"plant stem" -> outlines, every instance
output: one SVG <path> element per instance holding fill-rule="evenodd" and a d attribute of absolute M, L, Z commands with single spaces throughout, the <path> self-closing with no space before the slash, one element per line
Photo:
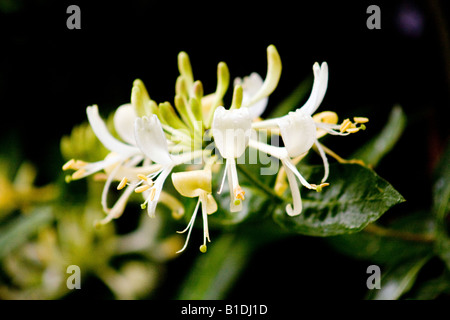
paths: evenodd
<path fill-rule="evenodd" d="M 379 236 L 397 238 L 402 240 L 418 242 L 431 243 L 437 240 L 433 234 L 421 234 L 402 231 L 385 228 L 375 224 L 370 224 L 363 230 L 365 231 Z"/>
<path fill-rule="evenodd" d="M 285 202 L 286 200 L 282 197 L 280 195 L 276 194 L 274 190 L 273 190 L 269 187 L 256 178 L 243 166 L 238 164 L 236 168 L 248 178 L 252 183 L 263 191 L 272 198 L 273 198 L 281 202 Z"/>

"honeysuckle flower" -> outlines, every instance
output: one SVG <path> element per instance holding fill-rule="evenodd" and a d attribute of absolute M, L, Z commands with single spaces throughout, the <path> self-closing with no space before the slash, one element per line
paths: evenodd
<path fill-rule="evenodd" d="M 155 114 L 149 117 L 144 116 L 135 120 L 135 137 L 137 145 L 146 157 L 160 166 L 159 170 L 153 172 L 148 175 L 139 174 L 140 183 L 134 185 L 136 193 L 144 193 L 146 200 L 141 206 L 143 208 L 147 207 L 148 214 L 151 218 L 155 216 L 155 210 L 165 181 L 175 166 L 182 164 L 190 160 L 197 155 L 202 155 L 202 151 L 178 155 L 173 155 L 169 153 L 168 144 L 160 120 Z"/>
<path fill-rule="evenodd" d="M 222 106 L 216 109 L 212 125 L 212 133 L 217 148 L 222 157 L 226 160 L 226 164 L 222 183 L 218 193 L 221 193 L 225 179 L 228 177 L 230 196 L 230 212 L 236 212 L 242 209 L 241 200 L 245 199 L 245 193 L 239 184 L 236 168 L 236 158 L 240 157 L 245 151 L 249 142 L 251 131 L 251 117 L 247 108 L 227 110 Z"/>
<path fill-rule="evenodd" d="M 254 123 L 252 127 L 257 129 L 278 127 L 283 140 L 290 157 L 297 157 L 302 155 L 315 145 L 322 159 L 324 167 L 324 175 L 321 183 L 325 183 L 329 175 L 329 164 L 323 147 L 318 139 L 327 134 L 346 136 L 351 133 L 355 133 L 366 128 L 363 124 L 369 120 L 367 118 L 355 117 L 355 123 L 360 124 L 359 128 L 347 118 L 341 125 L 336 124 L 338 119 L 336 113 L 328 111 L 313 116 L 313 114 L 319 107 L 325 95 L 328 84 L 328 65 L 324 61 L 321 66 L 316 62 L 313 66 L 314 80 L 313 87 L 310 96 L 304 105 L 296 110 L 282 117 Z"/>
<path fill-rule="evenodd" d="M 160 122 L 157 116 L 153 115 L 152 117 L 147 117 L 137 118 L 135 122 L 135 136 L 137 145 L 147 157 L 156 163 L 161 165 L 161 169 L 148 176 L 141 176 L 141 181 L 146 183 L 134 190 L 139 193 L 145 192 L 149 190 L 144 203 L 143 207 L 147 206 L 148 213 L 150 217 L 154 217 L 156 205 L 165 181 L 168 176 L 176 164 L 169 152 L 167 141 Z M 153 179 L 157 176 L 156 180 L 153 183 Z"/>
<path fill-rule="evenodd" d="M 249 144 L 250 147 L 257 149 L 274 157 L 280 160 L 285 171 L 287 176 L 290 188 L 293 201 L 292 205 L 287 203 L 286 209 L 287 215 L 294 216 L 299 215 L 302 211 L 302 202 L 299 187 L 297 182 L 297 178 L 302 185 L 309 189 L 312 189 L 317 191 L 321 191 L 323 187 L 329 185 L 325 183 L 317 186 L 313 184 L 308 183 L 304 177 L 300 173 L 296 167 L 292 162 L 289 153 L 288 149 L 285 147 L 278 147 L 266 144 L 262 142 L 252 139 L 250 139 Z"/>
<path fill-rule="evenodd" d="M 128 199 L 132 192 L 132 188 L 127 188 L 111 209 L 107 207 L 107 195 L 113 181 L 123 179 L 124 176 L 133 176 L 133 168 L 144 159 L 142 152 L 133 143 L 134 140 L 131 135 L 128 128 L 134 119 L 135 115 L 133 108 L 129 105 L 124 105 L 120 106 L 114 116 L 115 129 L 121 137 L 126 143 L 115 138 L 109 131 L 106 125 L 100 116 L 97 105 L 92 105 L 86 110 L 89 123 L 96 136 L 101 142 L 110 152 L 103 160 L 89 163 L 79 160 L 71 159 L 63 166 L 63 170 L 77 170 L 71 175 L 70 180 L 77 180 L 88 176 L 98 172 L 104 170 L 106 174 L 106 181 L 103 189 L 101 202 L 103 209 L 107 216 L 95 224 L 104 224 L 120 216 L 123 212 Z M 153 170 L 152 167 L 147 169 Z"/>
<path fill-rule="evenodd" d="M 203 221 L 203 228 L 204 232 L 203 239 L 203 243 L 200 247 L 201 252 L 205 253 L 207 249 L 206 242 L 210 242 L 207 216 L 217 211 L 218 207 L 216 202 L 212 195 L 211 177 L 211 170 L 207 169 L 197 170 L 182 172 L 172 173 L 171 177 L 175 189 L 183 196 L 193 198 L 198 197 L 198 201 L 188 225 L 184 230 L 179 232 L 180 233 L 188 232 L 184 247 L 176 253 L 179 253 L 185 250 L 187 246 L 199 207 L 201 206 Z"/>
<path fill-rule="evenodd" d="M 215 92 L 205 95 L 202 82 L 195 79 L 187 52 L 180 52 L 178 56 L 179 75 L 176 80 L 173 104 L 167 101 L 158 104 L 150 98 L 141 80 L 134 80 L 130 103 L 120 106 L 114 114 L 114 126 L 120 139 L 116 139 L 107 129 L 95 106 L 87 108 L 88 119 L 95 134 L 110 152 L 102 161 L 88 163 L 78 160 L 71 160 L 62 168 L 77 170 L 70 179 L 78 179 L 103 169 L 106 182 L 102 197 L 102 204 L 108 215 L 100 223 L 105 223 L 121 214 L 132 192 L 141 193 L 145 199 L 140 208 L 146 209 L 149 216 L 154 218 L 157 204 L 162 200 L 173 203 L 169 207 L 175 217 L 185 214 L 180 202 L 176 203 L 171 195 L 164 193 L 163 188 L 168 176 L 172 174 L 174 188 L 183 196 L 199 199 L 184 233 L 188 231 L 185 244 L 179 252 L 186 249 L 200 205 L 203 219 L 203 243 L 199 250 L 206 252 L 206 242 L 210 241 L 207 216 L 217 210 L 217 204 L 212 196 L 211 175 L 218 172 L 219 158 L 226 160 L 222 180 L 217 190 L 220 195 L 227 179 L 230 196 L 230 212 L 241 211 L 245 193 L 239 182 L 236 164 L 236 159 L 244 155 L 248 146 L 278 159 L 282 165 L 278 172 L 277 182 L 287 180 L 292 197 L 292 203 L 285 205 L 288 216 L 297 216 L 303 211 L 299 185 L 319 192 L 328 184 L 329 166 L 326 154 L 335 155 L 318 141 L 327 134 L 344 136 L 364 129 L 368 118 L 358 117 L 343 120 L 339 125 L 337 114 L 330 111 L 315 114 L 325 95 L 328 85 L 328 66 L 326 62 L 313 65 L 314 81 L 310 96 L 304 105 L 281 117 L 266 120 L 260 119 L 268 104 L 269 97 L 278 85 L 282 68 L 281 59 L 275 47 L 271 45 L 267 49 L 267 73 L 264 79 L 256 73 L 234 80 L 234 91 L 230 108 L 224 109 L 224 98 L 230 82 L 230 74 L 226 63 L 220 62 L 217 67 L 217 83 Z M 324 168 L 324 177 L 319 185 L 309 183 L 295 166 L 312 148 L 320 154 Z M 284 144 L 281 148 L 264 142 L 265 137 L 251 135 L 253 130 L 268 129 L 280 135 Z M 117 189 L 125 189 L 113 208 L 109 209 L 106 204 L 108 191 L 112 182 L 120 180 Z M 181 172 L 172 173 L 175 166 L 182 166 Z M 288 188 L 285 182 L 283 191 Z M 275 185 L 276 192 L 280 189 Z"/>
<path fill-rule="evenodd" d="M 263 86 L 263 80 L 259 74 L 254 72 L 247 76 L 242 79 L 237 77 L 234 81 L 234 86 L 242 85 L 243 91 L 243 95 L 242 104 L 247 105 Z M 261 116 L 265 110 L 268 104 L 268 96 L 262 98 L 251 105 L 248 106 L 249 111 L 251 119 L 255 119 Z"/>

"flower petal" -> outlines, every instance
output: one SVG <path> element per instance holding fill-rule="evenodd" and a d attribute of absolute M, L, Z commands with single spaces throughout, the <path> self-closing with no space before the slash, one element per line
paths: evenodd
<path fill-rule="evenodd" d="M 137 148 L 126 144 L 120 141 L 113 137 L 107 128 L 104 122 L 100 116 L 98 111 L 98 107 L 95 105 L 87 108 L 87 114 L 89 122 L 95 134 L 105 147 L 111 151 L 115 152 L 122 155 L 126 155 L 127 157 L 131 157 L 132 155 L 140 153 L 140 150 Z"/>
<path fill-rule="evenodd" d="M 169 153 L 167 141 L 160 122 L 157 116 L 154 115 L 150 117 L 137 118 L 135 122 L 135 136 L 137 145 L 146 156 L 155 162 L 164 165 L 172 164 L 172 159 Z"/>
<path fill-rule="evenodd" d="M 289 216 L 295 216 L 300 214 L 302 210 L 302 202 L 299 187 L 295 176 L 290 167 L 286 166 L 284 161 L 282 161 L 283 165 L 284 165 L 290 188 L 292 197 L 293 199 L 293 208 L 291 204 L 286 205 L 286 211 Z"/>
<path fill-rule="evenodd" d="M 244 153 L 249 142 L 251 131 L 251 120 L 248 108 L 243 107 L 239 109 L 227 110 L 222 106 L 219 106 L 215 111 L 212 126 L 212 133 L 217 147 L 221 155 L 225 158 L 238 158 Z"/>
<path fill-rule="evenodd" d="M 304 113 L 302 109 L 298 109 L 297 111 L 291 112 L 285 116 L 277 119 L 278 124 L 283 141 L 290 157 L 296 157 L 308 151 L 312 146 L 316 138 L 316 127 L 314 121 L 308 114 Z"/>
<path fill-rule="evenodd" d="M 322 63 L 321 68 L 317 62 L 313 66 L 314 77 L 314 81 L 312 90 L 309 98 L 305 104 L 300 108 L 307 114 L 312 115 L 316 111 L 323 99 L 326 92 L 327 87 L 328 83 L 328 67 L 326 62 Z"/>
<path fill-rule="evenodd" d="M 268 104 L 268 97 L 265 97 L 258 101 L 250 105 L 248 105 L 252 98 L 260 89 L 263 85 L 263 80 L 259 74 L 253 71 L 249 76 L 243 78 L 243 82 L 240 78 L 236 78 L 233 85 L 242 85 L 243 91 L 243 96 L 242 105 L 246 106 L 248 107 L 251 119 L 257 118 L 261 116 L 265 110 Z"/>
<path fill-rule="evenodd" d="M 124 104 L 119 107 L 116 111 L 113 118 L 115 127 L 115 129 L 119 135 L 123 140 L 131 145 L 136 146 L 134 130 L 134 124 L 135 120 L 138 116 L 132 104 Z"/>

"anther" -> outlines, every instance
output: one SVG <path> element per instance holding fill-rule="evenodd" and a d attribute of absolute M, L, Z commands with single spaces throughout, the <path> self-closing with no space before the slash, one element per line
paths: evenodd
<path fill-rule="evenodd" d="M 142 180 L 147 182 L 148 180 L 147 176 L 146 176 L 142 174 L 138 174 L 137 177 Z"/>
<path fill-rule="evenodd" d="M 245 197 L 245 191 L 239 186 L 237 186 L 234 190 L 235 199 L 243 200 L 245 199 L 244 195 Z"/>
<path fill-rule="evenodd" d="M 144 186 L 137 187 L 135 190 L 136 193 L 141 193 L 148 190 L 151 187 L 148 185 L 142 185 Z"/>
<path fill-rule="evenodd" d="M 202 253 L 206 253 L 207 249 L 207 246 L 204 244 L 200 246 L 200 250 Z"/>
<path fill-rule="evenodd" d="M 354 117 L 353 119 L 355 123 L 364 124 L 362 123 L 366 123 L 370 120 L 368 118 L 364 117 Z"/>
<path fill-rule="evenodd" d="M 352 122 L 348 119 L 345 119 L 341 125 L 340 129 L 340 133 L 341 131 L 342 133 L 347 131 L 347 129 L 348 129 L 352 126 Z"/>
<path fill-rule="evenodd" d="M 150 195 L 150 201 L 153 201 L 156 193 L 156 189 L 154 187 L 152 190 L 151 188 Z"/>
<path fill-rule="evenodd" d="M 355 133 L 359 131 L 361 129 L 359 128 L 350 128 L 346 129 L 346 132 L 351 133 Z"/>
<path fill-rule="evenodd" d="M 80 169 L 78 170 L 72 174 L 72 179 L 74 179 L 74 180 L 82 178 L 83 176 L 86 172 L 86 170 L 84 169 Z"/>
<path fill-rule="evenodd" d="M 71 159 L 62 166 L 62 169 L 65 171 L 69 169 L 73 168 L 74 163 L 75 165 L 75 160 L 73 159 Z"/>
<path fill-rule="evenodd" d="M 123 189 L 126 185 L 128 181 L 126 177 L 124 177 L 121 181 L 117 187 L 117 190 L 119 190 Z"/>

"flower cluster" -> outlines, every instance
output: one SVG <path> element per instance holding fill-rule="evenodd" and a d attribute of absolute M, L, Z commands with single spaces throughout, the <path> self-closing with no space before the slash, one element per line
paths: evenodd
<path fill-rule="evenodd" d="M 114 128 L 121 140 L 114 137 L 100 116 L 96 105 L 87 108 L 88 120 L 96 136 L 110 152 L 103 160 L 89 163 L 80 160 L 72 159 L 63 166 L 63 170 L 75 170 L 68 180 L 77 180 L 101 171 L 105 173 L 105 184 L 101 201 L 106 216 L 97 224 L 105 224 L 121 215 L 132 192 L 143 194 L 142 208 L 147 210 L 149 216 L 154 217 L 157 204 L 164 199 L 170 203 L 178 200 L 163 191 L 163 187 L 170 174 L 174 188 L 184 197 L 199 198 L 188 226 L 182 232 L 188 232 L 185 244 L 179 253 L 186 248 L 198 210 L 202 211 L 204 239 L 199 250 L 206 253 L 206 243 L 210 240 L 207 217 L 219 208 L 213 196 L 212 183 L 213 165 L 224 164 L 223 176 L 216 194 L 221 194 L 227 180 L 230 197 L 230 212 L 242 211 L 242 203 L 245 199 L 245 191 L 239 183 L 236 161 L 250 148 L 279 159 L 288 181 L 293 203 L 286 206 L 287 215 L 294 216 L 301 214 L 302 204 L 298 182 L 307 188 L 320 192 L 328 183 L 329 167 L 326 154 L 329 150 L 320 143 L 319 139 L 328 134 L 345 136 L 365 129 L 367 118 L 357 117 L 345 120 L 339 124 L 337 114 L 330 111 L 314 114 L 323 100 L 328 84 L 328 67 L 326 62 L 313 65 L 314 81 L 310 97 L 303 106 L 279 118 L 262 120 L 261 116 L 268 105 L 268 98 L 278 85 L 282 70 L 281 59 L 275 47 L 271 45 L 267 49 L 267 74 L 264 80 L 256 73 L 234 80 L 232 101 L 229 108 L 225 108 L 223 99 L 230 83 L 229 69 L 224 62 L 219 62 L 217 70 L 217 84 L 215 92 L 204 95 L 202 82 L 194 79 L 188 55 L 182 51 L 178 56 L 178 66 L 180 74 L 176 82 L 174 106 L 169 102 L 157 103 L 151 99 L 142 81 L 137 80 L 133 83 L 131 103 L 120 106 L 114 114 Z M 295 164 L 314 147 L 323 159 L 324 175 L 320 184 L 310 184 L 298 170 Z M 264 130 L 280 134 L 284 146 L 268 144 L 254 135 Z M 113 181 L 119 181 L 117 188 L 124 191 L 111 209 L 107 204 L 107 197 Z M 184 207 L 171 204 L 178 216 L 184 214 Z M 172 172 L 176 166 L 181 166 L 184 171 Z"/>

